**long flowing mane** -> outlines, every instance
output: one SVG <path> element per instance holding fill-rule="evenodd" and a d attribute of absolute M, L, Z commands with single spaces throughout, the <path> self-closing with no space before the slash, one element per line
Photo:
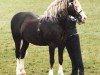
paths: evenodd
<path fill-rule="evenodd" d="M 42 18 L 49 18 L 49 20 L 55 20 L 56 19 L 58 14 L 59 14 L 59 16 L 66 15 L 67 12 L 67 0 L 54 0 L 48 7 L 46 10 L 43 15 L 40 16 L 39 18 L 42 17 Z M 59 13 L 60 13 L 60 14 Z"/>

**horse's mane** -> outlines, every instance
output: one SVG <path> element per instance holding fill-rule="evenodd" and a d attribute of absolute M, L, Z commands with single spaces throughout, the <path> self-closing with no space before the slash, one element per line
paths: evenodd
<path fill-rule="evenodd" d="M 44 14 L 39 17 L 40 18 L 46 18 L 44 19 L 49 18 L 49 20 L 55 20 L 57 18 L 57 14 L 62 11 L 63 11 L 63 15 L 65 15 L 67 11 L 67 0 L 54 0 L 48 7 L 44 13 Z M 65 11 L 65 9 L 66 9 L 66 10 Z"/>

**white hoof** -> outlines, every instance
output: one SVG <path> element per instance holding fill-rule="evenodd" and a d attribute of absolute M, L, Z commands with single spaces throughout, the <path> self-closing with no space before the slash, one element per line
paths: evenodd
<path fill-rule="evenodd" d="M 16 75 L 26 75 L 26 74 L 25 70 L 17 70 L 16 73 Z"/>
<path fill-rule="evenodd" d="M 63 71 L 58 71 L 58 75 L 64 75 Z"/>
<path fill-rule="evenodd" d="M 51 69 L 50 68 L 49 73 L 48 75 L 53 75 L 53 69 Z"/>
<path fill-rule="evenodd" d="M 26 75 L 26 73 L 24 67 L 24 59 L 17 59 L 17 64 L 16 71 L 16 75 Z"/>
<path fill-rule="evenodd" d="M 26 75 L 26 73 L 17 73 L 19 74 L 15 74 L 18 75 Z"/>
<path fill-rule="evenodd" d="M 24 73 L 20 74 L 16 74 L 19 75 L 27 75 Z"/>

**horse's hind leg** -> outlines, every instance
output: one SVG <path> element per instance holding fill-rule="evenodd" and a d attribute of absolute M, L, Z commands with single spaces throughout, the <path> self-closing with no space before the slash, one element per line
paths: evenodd
<path fill-rule="evenodd" d="M 20 57 L 20 50 L 21 38 L 20 37 L 16 38 L 18 37 L 12 37 L 14 38 L 15 46 L 15 50 L 16 58 L 19 59 Z"/>
<path fill-rule="evenodd" d="M 17 60 L 17 64 L 16 71 L 16 75 L 26 75 L 26 73 L 24 69 L 24 60 L 25 54 L 29 44 L 27 41 L 23 40 L 22 48 L 21 45 L 20 46 L 21 42 L 21 39 L 18 40 L 15 41 L 16 52 L 15 50 Z M 21 49 L 19 48 L 21 47 Z"/>
<path fill-rule="evenodd" d="M 50 60 L 50 66 L 49 75 L 53 75 L 53 69 L 54 61 L 54 57 L 55 47 L 51 46 L 49 46 L 49 50 Z"/>
<path fill-rule="evenodd" d="M 15 44 L 15 53 L 17 61 L 16 74 L 16 75 L 20 75 L 21 74 L 19 68 L 19 64 L 20 54 L 20 50 L 21 40 L 20 36 L 17 36 L 13 35 L 13 37 Z"/>
<path fill-rule="evenodd" d="M 58 46 L 58 54 L 59 64 L 58 75 L 64 75 L 63 70 L 62 64 L 63 62 L 63 56 L 64 46 L 60 46 L 59 48 Z"/>

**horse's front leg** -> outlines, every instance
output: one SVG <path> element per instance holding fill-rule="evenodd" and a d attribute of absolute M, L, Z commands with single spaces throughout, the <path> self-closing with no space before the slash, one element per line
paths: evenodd
<path fill-rule="evenodd" d="M 53 69 L 54 61 L 54 57 L 55 47 L 51 46 L 49 46 L 49 50 L 50 60 L 50 66 L 49 75 L 53 75 Z"/>
<path fill-rule="evenodd" d="M 16 67 L 16 75 L 26 75 L 26 73 L 24 68 L 24 57 L 25 57 L 26 51 L 29 45 L 29 43 L 25 41 L 23 41 L 23 44 L 19 52 L 19 54 L 18 53 L 16 50 L 17 53 L 16 56 L 17 56 L 17 67 Z M 19 55 L 19 56 L 18 56 Z"/>
<path fill-rule="evenodd" d="M 58 54 L 59 64 L 58 75 L 64 75 L 63 70 L 62 64 L 63 62 L 63 55 L 64 47 L 62 46 L 63 47 L 58 47 Z"/>

